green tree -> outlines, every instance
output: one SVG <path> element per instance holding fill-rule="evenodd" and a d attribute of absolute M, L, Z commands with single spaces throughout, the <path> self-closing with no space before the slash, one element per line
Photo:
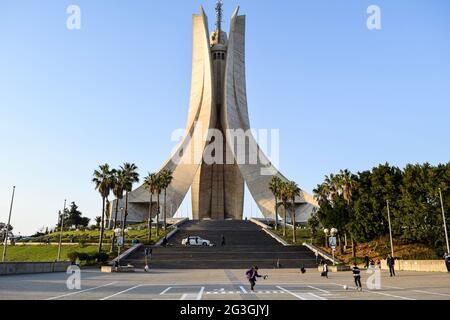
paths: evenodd
<path fill-rule="evenodd" d="M 99 167 L 99 170 L 95 170 L 94 172 L 92 181 L 95 185 L 95 189 L 100 193 L 102 200 L 102 209 L 100 231 L 100 236 L 98 250 L 100 253 L 102 249 L 104 231 L 105 219 L 105 211 L 106 201 L 109 196 L 112 186 L 113 180 L 114 170 L 111 170 L 108 164 L 104 164 Z"/>
<path fill-rule="evenodd" d="M 291 222 L 293 226 L 293 243 L 297 243 L 296 232 L 295 209 L 295 198 L 301 196 L 301 191 L 297 184 L 293 181 L 289 181 L 285 186 L 288 199 L 291 201 Z"/>
<path fill-rule="evenodd" d="M 287 237 L 285 236 L 287 235 L 286 231 L 287 220 L 288 204 L 287 206 L 289 199 L 290 201 L 289 195 L 289 191 L 288 187 L 287 182 L 282 182 L 280 185 L 280 198 L 282 202 L 284 211 L 283 222 L 283 236 Z"/>
<path fill-rule="evenodd" d="M 116 170 L 113 176 L 113 180 L 112 187 L 113 193 L 116 198 L 116 203 L 114 217 L 113 230 L 117 229 L 117 225 L 119 206 L 120 202 L 123 198 L 126 182 L 126 178 L 123 171 L 119 169 L 120 170 Z M 114 252 L 115 248 L 115 237 L 116 235 L 114 231 L 113 233 L 111 247 L 111 252 Z"/>
<path fill-rule="evenodd" d="M 64 226 L 69 227 L 73 226 L 76 228 L 82 227 L 86 227 L 89 225 L 90 219 L 86 217 L 82 217 L 82 212 L 78 210 L 79 207 L 77 206 L 75 202 L 72 202 L 70 206 L 63 215 L 64 221 Z M 61 221 L 59 221 L 57 226 L 59 229 L 61 225 Z"/>
<path fill-rule="evenodd" d="M 125 202 L 125 212 L 124 221 L 122 236 L 124 239 L 124 243 L 125 241 L 125 234 L 124 229 L 125 229 L 127 225 L 128 209 L 128 202 L 129 192 L 131 192 L 133 188 L 133 184 L 139 182 L 139 176 L 138 171 L 137 173 L 138 168 L 135 164 L 125 163 L 124 165 L 119 168 L 122 172 L 124 176 L 124 180 Z"/>
<path fill-rule="evenodd" d="M 144 181 L 144 185 L 145 189 L 149 192 L 150 196 L 149 205 L 148 230 L 149 228 L 148 239 L 149 244 L 151 240 L 151 224 L 153 212 L 153 195 L 156 191 L 159 183 L 158 178 L 159 178 L 157 174 L 153 173 L 149 173 L 147 177 L 146 177 Z"/>
<path fill-rule="evenodd" d="M 163 225 L 163 229 L 166 230 L 167 228 L 167 220 L 166 199 L 167 188 L 169 187 L 172 182 L 173 178 L 173 172 L 168 170 L 164 170 L 160 173 L 160 177 L 161 189 L 164 190 L 164 208 L 163 221 L 164 219 Z"/>
<path fill-rule="evenodd" d="M 269 188 L 273 195 L 275 199 L 275 206 L 274 210 L 275 220 L 275 230 L 278 230 L 278 200 L 280 197 L 280 189 L 282 182 L 282 181 L 279 177 L 275 176 L 273 176 L 269 184 Z"/>

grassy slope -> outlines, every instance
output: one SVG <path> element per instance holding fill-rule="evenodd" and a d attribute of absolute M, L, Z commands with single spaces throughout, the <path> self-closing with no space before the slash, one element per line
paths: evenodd
<path fill-rule="evenodd" d="M 96 230 L 90 230 L 86 231 L 67 231 L 63 233 L 62 242 L 71 242 L 71 237 L 73 237 L 73 242 L 76 243 L 82 242 L 91 243 L 97 243 L 99 240 L 100 231 Z M 127 243 L 129 243 L 133 240 L 138 240 L 143 243 L 147 243 L 148 237 L 148 230 L 144 228 L 141 230 L 130 230 L 126 238 Z M 43 242 L 49 239 L 53 243 L 58 242 L 60 234 L 56 232 L 41 237 L 36 241 Z M 160 228 L 159 237 L 156 237 L 156 229 L 152 228 L 152 234 L 151 243 L 155 243 L 168 233 Z M 110 243 L 113 235 L 113 231 L 109 230 L 105 230 L 104 237 L 104 243 Z"/>
<path fill-rule="evenodd" d="M 57 256 L 58 246 L 52 245 L 33 245 L 27 246 L 18 245 L 14 246 L 8 246 L 7 253 L 7 262 L 51 262 L 56 260 Z M 80 247 L 78 244 L 73 246 L 62 246 L 61 255 L 61 260 L 68 260 L 67 255 L 68 253 L 73 251 L 90 253 L 98 251 L 96 246 Z"/>
<path fill-rule="evenodd" d="M 434 249 L 420 244 L 414 244 L 397 241 L 399 242 L 394 242 L 394 253 L 397 258 L 407 260 L 429 260 L 442 259 L 437 255 Z M 389 239 L 386 237 L 382 237 L 378 239 L 367 243 L 358 244 L 356 255 L 361 262 L 366 254 L 375 261 L 378 259 L 385 259 L 390 252 L 391 252 Z M 311 243 L 311 238 L 309 230 L 305 229 L 297 229 L 297 245 L 302 245 L 304 242 Z M 339 247 L 336 255 L 337 257 L 347 263 L 349 262 L 352 257 L 352 252 L 351 247 L 344 250 L 344 254 L 340 254 Z M 288 243 L 293 244 L 292 237 L 292 229 L 287 228 L 287 236 L 283 237 L 283 230 L 281 225 L 278 231 L 272 230 L 276 234 L 287 241 Z M 323 241 L 318 240 L 313 242 L 317 245 L 320 241 L 320 247 L 331 254 L 331 249 L 323 247 Z"/>
<path fill-rule="evenodd" d="M 270 230 L 285 240 L 290 244 L 294 244 L 293 241 L 293 229 L 289 228 L 286 229 L 286 236 L 283 236 L 283 228 L 281 224 L 278 229 L 279 230 Z M 296 244 L 301 246 L 304 242 L 308 242 L 310 239 L 310 234 L 308 230 L 306 229 L 296 229 L 296 233 L 297 239 Z"/>

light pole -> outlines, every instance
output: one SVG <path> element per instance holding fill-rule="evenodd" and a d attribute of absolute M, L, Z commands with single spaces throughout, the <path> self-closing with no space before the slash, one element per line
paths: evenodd
<path fill-rule="evenodd" d="M 336 236 L 338 232 L 338 229 L 334 228 L 333 227 L 330 231 L 330 234 L 332 238 L 330 238 L 331 242 L 332 251 L 333 265 L 335 265 L 335 260 L 336 242 Z"/>
<path fill-rule="evenodd" d="M 121 247 L 125 244 L 123 243 L 124 239 L 123 235 L 127 233 L 128 233 L 128 229 L 122 228 L 118 228 L 114 230 L 114 234 L 115 233 L 117 237 L 117 241 L 118 253 L 117 260 L 120 267 L 120 255 Z"/>
<path fill-rule="evenodd" d="M 329 229 L 324 229 L 323 231 L 325 235 L 325 246 L 327 249 L 328 245 L 328 239 Z"/>
<path fill-rule="evenodd" d="M 8 221 L 6 228 L 4 240 L 4 248 L 3 253 L 2 262 L 5 262 L 6 258 L 7 249 L 8 235 L 9 235 L 10 223 L 12 212 L 14 200 L 15 192 L 15 186 L 13 186 L 13 189 L 11 202 Z"/>
<path fill-rule="evenodd" d="M 389 200 L 386 200 L 387 206 L 388 219 L 389 227 L 390 238 L 391 250 L 391 257 L 394 258 L 394 251 L 393 242 L 392 231 L 391 224 L 390 213 L 390 209 Z"/>
<path fill-rule="evenodd" d="M 57 262 L 61 261 L 60 260 L 61 254 L 62 236 L 63 234 L 64 220 L 64 216 L 66 209 L 66 198 L 64 201 L 64 207 L 62 215 L 60 210 L 59 213 L 59 215 L 61 223 L 60 229 L 60 233 L 58 247 Z"/>
<path fill-rule="evenodd" d="M 439 189 L 440 199 L 442 211 L 443 217 L 443 221 L 445 233 L 447 249 L 447 253 L 450 254 L 450 248 L 448 235 L 446 223 L 446 219 L 444 207 L 443 200 L 442 191 L 440 187 Z"/>

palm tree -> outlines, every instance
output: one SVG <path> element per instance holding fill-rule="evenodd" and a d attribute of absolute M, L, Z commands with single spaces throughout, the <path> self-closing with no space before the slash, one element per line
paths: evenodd
<path fill-rule="evenodd" d="M 355 184 L 356 177 L 350 171 L 346 169 L 347 170 L 341 170 L 338 176 L 338 182 L 340 191 L 344 199 L 347 203 L 350 211 L 349 215 L 351 215 L 353 211 L 353 200 L 352 202 L 353 191 Z M 356 258 L 356 248 L 357 244 L 352 235 L 351 243 L 352 241 L 352 256 Z M 344 252 L 342 245 L 340 245 L 340 250 L 342 254 Z"/>
<path fill-rule="evenodd" d="M 173 179 L 173 175 L 172 171 L 167 170 L 163 170 L 160 174 L 161 189 L 164 190 L 164 214 L 163 218 L 164 220 L 163 225 L 163 229 L 166 230 L 167 224 L 166 205 L 166 193 L 167 189 L 170 185 Z"/>
<path fill-rule="evenodd" d="M 153 195 L 155 192 L 157 187 L 158 181 L 158 175 L 153 173 L 151 175 L 150 172 L 146 178 L 145 178 L 144 182 L 144 186 L 150 194 L 149 212 L 148 223 L 149 232 L 148 236 L 148 240 L 149 244 L 151 240 L 151 221 L 152 211 L 153 204 L 152 206 L 153 200 Z"/>
<path fill-rule="evenodd" d="M 301 194 L 301 190 L 295 182 L 291 181 L 287 183 L 286 188 L 287 195 L 288 197 L 291 201 L 291 221 L 293 225 L 293 243 L 296 243 L 296 232 L 295 211 L 295 197 L 300 196 Z"/>
<path fill-rule="evenodd" d="M 157 195 L 157 205 L 156 228 L 156 232 L 157 238 L 159 235 L 159 225 L 160 207 L 160 196 L 162 189 L 161 173 L 157 173 L 156 178 L 155 191 Z"/>
<path fill-rule="evenodd" d="M 130 191 L 131 193 L 133 186 L 133 184 L 139 182 L 139 175 L 137 172 L 138 168 L 135 164 L 125 163 L 124 165 L 120 167 L 120 169 L 123 173 L 124 177 L 124 182 L 125 199 L 126 197 L 125 204 L 125 209 L 124 224 L 122 228 L 122 236 L 124 239 L 124 244 L 125 242 L 125 233 L 124 231 L 126 227 L 127 222 L 128 210 L 128 196 Z"/>
<path fill-rule="evenodd" d="M 280 196 L 280 187 L 282 182 L 280 178 L 276 176 L 274 176 L 270 182 L 269 184 L 269 188 L 274 196 L 275 198 L 275 230 L 278 230 L 278 200 Z"/>
<path fill-rule="evenodd" d="M 103 165 L 99 166 L 99 170 L 95 170 L 93 176 L 92 182 L 95 183 L 95 188 L 100 194 L 102 198 L 102 209 L 100 229 L 100 235 L 98 251 L 101 252 L 102 248 L 104 231 L 105 209 L 106 202 L 111 190 L 113 180 L 112 176 L 113 176 L 116 170 L 110 170 L 108 163 Z"/>
<path fill-rule="evenodd" d="M 116 198 L 116 203 L 114 219 L 113 229 L 114 231 L 117 227 L 117 222 L 119 206 L 119 202 L 123 199 L 123 195 L 125 186 L 125 178 L 124 174 L 122 170 L 116 170 L 114 175 L 113 176 L 113 184 L 112 189 L 113 193 Z M 114 252 L 115 234 L 115 232 L 113 232 L 111 248 L 111 252 Z"/>
<path fill-rule="evenodd" d="M 287 203 L 289 199 L 287 184 L 286 182 L 282 182 L 280 185 L 280 197 L 283 204 L 284 212 L 284 217 L 283 232 L 283 236 L 286 236 L 286 232 L 287 216 Z"/>

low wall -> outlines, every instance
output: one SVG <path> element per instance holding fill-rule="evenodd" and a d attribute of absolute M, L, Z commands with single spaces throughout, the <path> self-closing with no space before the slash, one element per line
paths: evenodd
<path fill-rule="evenodd" d="M 249 220 L 249 221 L 263 228 L 264 229 L 271 229 L 273 228 L 269 226 L 261 221 L 260 221 L 256 219 L 252 218 L 250 219 Z"/>
<path fill-rule="evenodd" d="M 69 262 L 6 262 L 4 263 L 0 262 L 0 275 L 26 274 L 41 273 L 66 272 L 67 268 L 72 264 Z"/>
<path fill-rule="evenodd" d="M 276 240 L 284 246 L 291 246 L 291 244 L 290 244 L 286 241 L 271 231 L 272 230 L 266 229 L 261 229 Z"/>
<path fill-rule="evenodd" d="M 141 243 L 139 243 L 124 252 L 118 257 L 117 257 L 109 262 L 109 265 L 114 265 L 115 262 L 118 261 L 125 259 L 130 255 L 136 251 L 143 246 Z"/>
<path fill-rule="evenodd" d="M 396 260 L 394 268 L 399 271 L 408 271 L 429 272 L 443 272 L 448 273 L 444 260 Z M 387 261 L 382 259 L 381 264 L 381 270 L 388 270 Z"/>

